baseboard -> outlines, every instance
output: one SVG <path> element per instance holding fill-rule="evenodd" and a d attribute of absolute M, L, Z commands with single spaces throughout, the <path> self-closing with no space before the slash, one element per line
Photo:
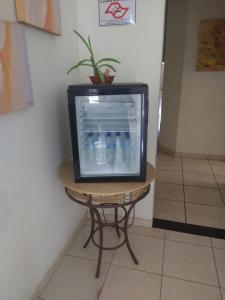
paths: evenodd
<path fill-rule="evenodd" d="M 191 153 L 181 152 L 177 152 L 168 148 L 165 146 L 158 144 L 158 149 L 163 152 L 167 154 L 172 155 L 178 157 L 188 158 L 193 159 L 204 159 L 219 160 L 224 161 L 225 159 L 225 155 L 206 154 Z"/>
<path fill-rule="evenodd" d="M 172 221 L 154 218 L 153 221 L 153 227 L 155 228 L 159 228 L 168 230 L 175 231 L 192 234 L 210 237 L 213 238 L 225 239 L 225 229 L 221 229 L 217 228 L 202 226 L 193 224 L 189 224 L 185 223 Z"/>
<path fill-rule="evenodd" d="M 31 300 L 38 300 L 38 299 L 46 286 L 48 282 L 58 267 L 63 258 L 67 252 L 73 241 L 75 239 L 79 232 L 82 225 L 84 224 L 87 217 L 87 213 L 86 211 L 84 215 L 81 219 L 78 225 L 75 230 L 66 243 L 63 248 L 58 255 L 51 266 L 47 271 L 40 283 L 38 285 L 33 294 L 31 298 Z"/>

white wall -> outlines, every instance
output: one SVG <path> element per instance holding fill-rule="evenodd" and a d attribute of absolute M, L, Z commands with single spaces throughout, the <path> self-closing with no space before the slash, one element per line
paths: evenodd
<path fill-rule="evenodd" d="M 202 154 L 225 155 L 225 96 L 225 72 L 196 72 L 196 63 L 198 44 L 199 24 L 202 19 L 225 18 L 225 4 L 224 0 L 190 0 L 188 22 L 186 40 L 186 48 L 184 60 L 183 77 L 181 91 L 181 100 L 177 140 L 177 152 Z"/>
<path fill-rule="evenodd" d="M 149 161 L 155 165 L 156 155 L 157 133 L 157 126 L 159 99 L 160 81 L 160 75 L 162 56 L 163 36 L 164 18 L 165 0 L 137 0 L 137 22 L 135 26 L 129 25 L 119 26 L 99 27 L 98 22 L 98 6 L 95 1 L 85 0 L 78 0 L 78 29 L 82 34 L 91 36 L 97 57 L 111 56 L 119 59 L 123 63 L 117 69 L 116 82 L 144 82 L 148 84 L 150 93 L 149 120 L 148 157 Z M 137 205 L 137 217 L 151 221 L 153 214 L 153 197 L 154 185 L 151 194 L 145 201 Z M 87 69 L 83 69 L 81 73 L 81 81 L 87 81 L 87 75 L 92 75 Z M 83 46 L 84 45 L 80 45 L 80 57 L 86 57 L 87 53 Z"/>
<path fill-rule="evenodd" d="M 185 48 L 188 8 L 188 1 L 173 0 L 169 0 L 167 7 L 167 21 L 166 28 L 165 51 L 165 66 L 163 90 L 162 120 L 159 140 L 159 144 L 171 150 L 176 151 L 177 134 L 179 110 L 182 78 Z"/>
<path fill-rule="evenodd" d="M 76 26 L 76 9 L 74 0 L 61 1 L 61 8 L 63 31 L 63 37 L 57 37 L 26 26 L 26 33 L 34 96 L 34 106 L 25 110 L 0 116 L 0 264 L 0 300 L 28 300 L 45 273 L 56 257 L 76 227 L 80 219 L 82 211 L 65 196 L 63 189 L 57 177 L 57 168 L 67 155 L 68 151 L 68 135 L 69 131 L 67 125 L 66 90 L 70 78 L 64 73 L 77 58 L 76 42 L 71 29 Z M 15 16 L 14 0 L 0 0 L 0 18 L 15 21 Z M 71 82 L 75 81 L 75 77 L 70 77 Z"/>

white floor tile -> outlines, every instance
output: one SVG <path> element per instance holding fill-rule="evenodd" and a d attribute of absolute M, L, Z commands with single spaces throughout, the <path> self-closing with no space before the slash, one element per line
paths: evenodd
<path fill-rule="evenodd" d="M 205 188 L 199 187 L 186 186 L 184 187 L 185 193 L 185 201 L 188 202 L 198 204 L 214 205 L 219 206 L 224 206 L 224 202 L 223 201 L 220 193 L 218 189 Z"/>
<path fill-rule="evenodd" d="M 222 300 L 225 300 L 225 289 L 221 289 L 222 296 Z"/>
<path fill-rule="evenodd" d="M 179 280 L 165 277 L 163 277 L 162 285 L 161 300 L 219 300 L 221 299 L 220 292 L 219 288 L 206 285 L 189 282 L 183 280 Z"/>
<path fill-rule="evenodd" d="M 214 248 L 224 249 L 225 251 L 225 240 L 224 239 L 220 239 L 212 238 L 211 241 L 212 239 L 212 244 Z"/>
<path fill-rule="evenodd" d="M 158 182 L 170 183 L 179 184 L 183 184 L 183 177 L 181 172 L 175 172 L 162 170 L 158 170 L 156 175 L 157 181 Z"/>
<path fill-rule="evenodd" d="M 101 274 L 99 279 L 95 279 L 96 264 L 94 261 L 86 260 L 78 258 L 66 256 L 48 284 L 43 293 L 41 297 L 47 300 L 98 300 L 107 272 L 109 265 L 102 264 L 101 269 Z"/>
<path fill-rule="evenodd" d="M 153 274 L 145 273 L 140 271 L 127 269 L 115 266 L 112 266 L 107 277 L 106 281 L 99 300 L 158 300 L 160 295 L 160 291 L 161 277 Z"/>
<path fill-rule="evenodd" d="M 181 157 L 171 155 L 161 152 L 159 152 L 157 156 L 158 160 L 165 161 L 170 161 L 181 162 Z"/>
<path fill-rule="evenodd" d="M 216 265 L 218 273 L 220 285 L 223 288 L 225 288 L 225 250 L 218 249 L 214 249 L 214 253 L 216 262 Z"/>
<path fill-rule="evenodd" d="M 133 225 L 127 230 L 131 233 L 143 235 L 151 237 L 164 238 L 165 236 L 165 230 L 157 228 L 147 227 L 143 226 Z"/>
<path fill-rule="evenodd" d="M 181 279 L 193 281 L 199 283 L 210 284 L 208 285 L 218 286 L 218 282 L 214 260 L 212 250 L 212 248 L 195 245 L 181 243 L 167 240 L 165 245 L 164 266 L 164 275 L 165 275 Z"/>
<path fill-rule="evenodd" d="M 182 163 L 177 161 L 166 161 L 158 160 L 157 165 L 157 170 L 162 170 L 176 172 L 182 172 Z"/>
<path fill-rule="evenodd" d="M 184 184 L 186 185 L 195 186 L 204 187 L 213 188 L 217 188 L 217 186 L 213 175 L 207 174 L 198 174 L 188 173 L 184 173 Z"/>
<path fill-rule="evenodd" d="M 154 238 L 132 234 L 130 234 L 129 237 L 130 243 L 139 263 L 138 265 L 135 265 L 128 251 L 126 246 L 116 250 L 113 260 L 112 264 L 127 267 L 133 268 L 139 270 L 160 274 L 162 273 L 163 251 L 164 245 L 164 239 Z"/>
<path fill-rule="evenodd" d="M 184 202 L 173 201 L 169 200 L 157 199 L 155 200 L 154 217 L 155 218 L 167 220 L 181 222 L 185 222 L 185 217 Z"/>
<path fill-rule="evenodd" d="M 193 244 L 205 246 L 211 246 L 210 239 L 211 238 L 207 237 L 191 234 L 184 233 L 173 231 L 166 231 L 166 239 L 170 240 L 179 241 L 181 242 Z"/>
<path fill-rule="evenodd" d="M 170 200 L 181 201 L 181 202 L 185 200 L 184 199 L 183 185 L 172 184 L 168 183 L 163 183 L 157 182 L 156 187 L 155 197 L 157 198 Z"/>
<path fill-rule="evenodd" d="M 210 161 L 211 166 L 213 170 L 213 172 L 216 176 L 217 175 L 225 176 L 225 162 L 223 161 Z"/>
<path fill-rule="evenodd" d="M 183 170 L 185 173 L 202 174 L 212 174 L 212 171 L 210 166 L 208 162 L 209 161 L 204 161 L 200 163 L 201 162 L 185 162 L 184 160 L 183 165 Z"/>
<path fill-rule="evenodd" d="M 221 207 L 211 206 L 202 205 L 186 203 L 186 209 L 187 223 L 217 228 L 225 229 L 225 207 Z"/>
<path fill-rule="evenodd" d="M 97 260 L 98 258 L 98 250 L 96 246 L 94 245 L 92 241 L 90 241 L 90 242 L 86 249 L 82 248 L 87 239 L 89 235 L 91 227 L 86 225 L 84 225 L 81 230 L 79 234 L 73 243 L 68 251 L 68 254 L 73 256 L 92 259 Z M 107 246 L 113 246 L 118 244 L 119 243 L 119 239 L 118 239 L 115 231 L 113 230 L 104 229 L 104 245 Z M 103 256 L 102 261 L 107 263 L 111 262 L 113 255 L 114 251 L 103 251 Z M 98 241 L 98 233 L 96 233 L 95 238 L 96 236 L 96 241 Z"/>
<path fill-rule="evenodd" d="M 217 176 L 216 174 L 215 178 L 216 176 L 216 180 L 218 184 L 220 189 L 225 189 L 225 176 Z"/>

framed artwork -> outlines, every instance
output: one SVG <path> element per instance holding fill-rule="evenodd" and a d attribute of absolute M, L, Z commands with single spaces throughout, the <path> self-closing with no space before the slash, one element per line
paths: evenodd
<path fill-rule="evenodd" d="M 101 26 L 112 25 L 120 25 L 131 24 L 135 24 L 136 20 L 136 0 L 119 0 L 115 1 L 111 0 L 98 0 L 99 2 L 99 22 Z"/>
<path fill-rule="evenodd" d="M 5 21 L 0 21 L 0 114 L 2 114 L 23 109 L 32 105 L 33 101 L 30 72 L 29 67 L 28 61 L 26 44 L 25 35 L 24 29 L 22 25 L 16 23 Z"/>
<path fill-rule="evenodd" d="M 61 22 L 60 15 L 59 0 L 16 0 L 17 21 L 27 24 L 56 35 L 61 35 Z"/>
<path fill-rule="evenodd" d="M 205 20 L 201 21 L 200 25 L 199 42 L 198 54 L 197 63 L 197 71 L 225 71 L 225 19 L 214 19 L 210 20 Z"/>

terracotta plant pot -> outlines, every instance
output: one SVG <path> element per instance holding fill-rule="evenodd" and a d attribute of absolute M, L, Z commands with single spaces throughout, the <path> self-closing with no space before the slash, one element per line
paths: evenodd
<path fill-rule="evenodd" d="M 90 79 L 93 84 L 102 84 L 101 80 L 100 80 L 99 76 L 89 76 Z M 115 76 L 107 76 L 109 77 L 105 77 L 105 84 L 112 84 L 113 81 Z"/>

